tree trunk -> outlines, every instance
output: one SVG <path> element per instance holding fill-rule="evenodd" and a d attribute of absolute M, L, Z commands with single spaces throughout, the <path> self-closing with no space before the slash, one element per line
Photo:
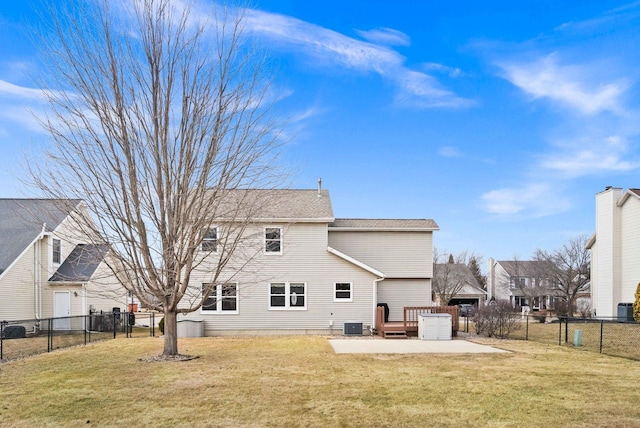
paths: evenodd
<path fill-rule="evenodd" d="M 163 355 L 168 356 L 178 355 L 177 330 L 177 312 L 175 311 L 165 310 L 164 319 L 164 344 Z"/>

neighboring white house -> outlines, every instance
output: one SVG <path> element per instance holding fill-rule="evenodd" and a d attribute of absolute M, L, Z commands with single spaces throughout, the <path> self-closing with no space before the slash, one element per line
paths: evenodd
<path fill-rule="evenodd" d="M 81 200 L 66 201 L 43 199 L 0 199 L 0 320 L 25 320 L 82 315 L 87 315 L 91 311 L 112 311 L 113 307 L 126 308 L 126 293 L 103 262 L 106 252 L 104 247 L 89 244 L 78 231 L 74 221 L 74 211 L 85 209 Z M 65 329 L 65 323 L 57 323 L 58 328 Z"/>
<path fill-rule="evenodd" d="M 545 273 L 550 270 L 545 266 L 548 262 L 542 261 L 523 261 L 519 260 L 499 261 L 490 258 L 488 262 L 487 281 L 487 297 L 489 301 L 496 300 L 507 300 L 515 307 L 528 306 L 534 309 L 553 309 L 558 296 L 557 286 L 550 282 Z"/>
<path fill-rule="evenodd" d="M 618 305 L 632 303 L 637 286 L 640 281 L 640 189 L 629 189 L 623 192 L 621 188 L 608 187 L 596 195 L 596 228 L 595 233 L 587 243 L 587 248 L 591 250 L 591 286 L 592 308 L 597 317 L 614 317 L 618 315 Z"/>
<path fill-rule="evenodd" d="M 246 233 L 250 238 L 244 242 L 246 253 L 254 254 L 243 266 L 228 269 L 220 276 L 214 292 L 200 311 L 178 318 L 204 321 L 205 335 L 262 334 L 321 334 L 342 333 L 344 324 L 349 322 L 362 323 L 364 330 L 374 325 L 377 304 L 387 304 L 390 310 L 390 320 L 403 320 L 403 306 L 432 306 L 431 293 L 433 232 L 439 228 L 432 219 L 338 219 L 334 217 L 329 194 L 326 190 L 301 190 L 287 189 L 273 191 L 268 203 L 258 213 Z M 205 263 L 191 275 L 190 288 L 197 291 L 207 284 L 213 264 L 208 269 Z M 215 248 L 216 240 L 225 234 L 216 228 L 205 242 L 208 249 Z M 224 219 L 220 219 L 220 229 L 225 227 Z"/>

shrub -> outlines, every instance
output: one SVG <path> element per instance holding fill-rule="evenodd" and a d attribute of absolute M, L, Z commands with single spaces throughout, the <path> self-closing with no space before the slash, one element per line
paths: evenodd
<path fill-rule="evenodd" d="M 504 300 L 497 301 L 486 306 L 479 308 L 475 318 L 476 332 L 488 337 L 507 338 L 512 332 L 522 328 L 519 318 L 519 314 L 516 314 L 510 302 Z"/>
<path fill-rule="evenodd" d="M 158 324 L 158 327 L 161 333 L 164 334 L 164 318 L 161 318 Z"/>
<path fill-rule="evenodd" d="M 546 319 L 546 315 L 542 314 L 538 315 L 534 315 L 533 318 L 539 322 L 541 323 L 545 323 Z"/>
<path fill-rule="evenodd" d="M 573 305 L 571 305 L 566 301 L 558 301 L 555 305 L 555 311 L 557 316 L 560 317 L 569 316 L 573 316 Z"/>
<path fill-rule="evenodd" d="M 639 282 L 635 295 L 635 299 L 633 305 L 633 316 L 635 321 L 640 322 L 640 284 Z"/>

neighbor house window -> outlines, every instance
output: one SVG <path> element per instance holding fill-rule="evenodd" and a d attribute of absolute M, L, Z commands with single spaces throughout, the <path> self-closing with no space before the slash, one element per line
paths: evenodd
<path fill-rule="evenodd" d="M 201 246 L 202 251 L 215 252 L 217 251 L 218 235 L 218 228 L 211 228 L 206 231 Z"/>
<path fill-rule="evenodd" d="M 53 263 L 58 264 L 62 263 L 61 262 L 61 240 L 57 239 L 53 239 L 53 246 L 52 259 Z"/>
<path fill-rule="evenodd" d="M 306 283 L 283 282 L 281 283 L 269 283 L 270 291 L 269 309 L 306 309 Z"/>
<path fill-rule="evenodd" d="M 523 277 L 512 277 L 511 286 L 511 288 L 524 288 L 526 285 L 526 279 Z"/>
<path fill-rule="evenodd" d="M 203 297 L 209 291 L 209 297 L 204 302 L 202 306 L 202 311 L 209 313 L 238 313 L 238 287 L 236 283 L 217 284 L 205 283 L 202 286 Z"/>
<path fill-rule="evenodd" d="M 265 228 L 265 252 L 277 254 L 278 253 L 282 253 L 282 228 L 276 227 Z"/>
<path fill-rule="evenodd" d="M 352 287 L 352 283 L 348 282 L 340 282 L 334 284 L 334 301 L 339 302 L 353 302 Z"/>

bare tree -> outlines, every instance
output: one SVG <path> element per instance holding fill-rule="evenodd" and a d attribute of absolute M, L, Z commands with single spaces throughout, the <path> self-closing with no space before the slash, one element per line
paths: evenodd
<path fill-rule="evenodd" d="M 466 268 L 467 256 L 466 252 L 459 253 L 455 256 L 446 252 L 441 252 L 436 248 L 434 248 L 434 263 L 433 267 L 434 271 L 433 275 L 432 288 L 434 293 L 438 298 L 441 305 L 448 305 L 451 300 L 462 291 L 464 287 L 468 282 L 468 277 L 464 273 L 469 271 L 460 267 Z"/>
<path fill-rule="evenodd" d="M 590 251 L 586 249 L 586 244 L 589 238 L 585 235 L 581 235 L 570 239 L 561 247 L 550 252 L 538 249 L 533 258 L 544 263 L 545 269 L 544 274 L 551 282 L 558 295 L 567 305 L 568 310 L 572 312 L 576 310 L 576 299 L 581 292 L 585 291 L 590 281 Z"/>
<path fill-rule="evenodd" d="M 225 265 L 240 269 L 252 255 L 242 244 L 247 226 L 261 201 L 255 199 L 257 194 L 240 189 L 256 188 L 269 189 L 281 183 L 275 164 L 279 138 L 267 98 L 268 82 L 263 77 L 264 56 L 245 42 L 241 10 L 219 6 L 207 12 L 169 0 L 133 0 L 121 3 L 102 0 L 95 2 L 73 2 L 66 9 L 54 11 L 43 41 L 51 79 L 45 83 L 52 113 L 41 121 L 54 140 L 48 164 L 32 168 L 35 181 L 46 194 L 58 198 L 83 198 L 89 211 L 82 222 L 96 241 L 109 247 L 108 263 L 125 288 L 147 306 L 164 312 L 164 356 L 177 356 L 177 314 L 195 311 L 209 298 Z M 190 274 L 201 265 L 209 269 L 211 286 L 193 292 L 189 286 Z M 212 228 L 225 218 L 225 227 Z"/>

